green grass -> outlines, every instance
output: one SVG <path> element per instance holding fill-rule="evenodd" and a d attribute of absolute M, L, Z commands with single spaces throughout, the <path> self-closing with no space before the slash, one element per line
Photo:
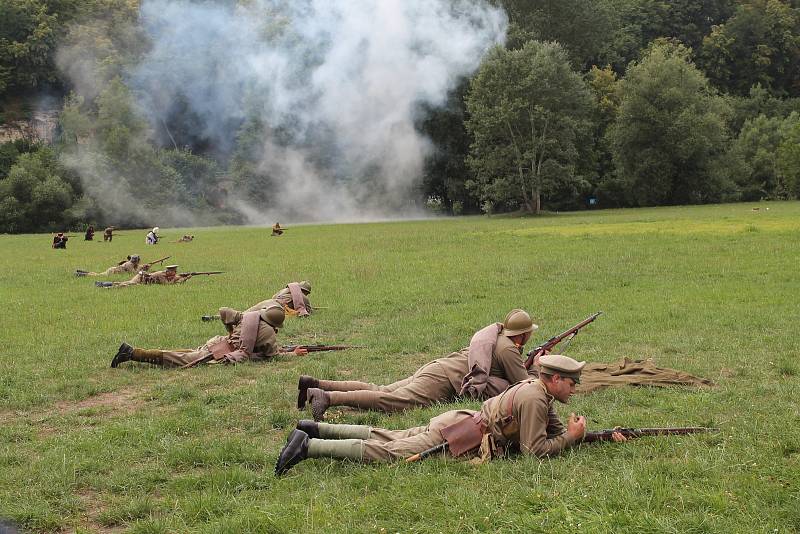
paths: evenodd
<path fill-rule="evenodd" d="M 357 225 L 297 226 L 278 239 L 262 228 L 164 229 L 164 243 L 146 248 L 143 231 L 127 231 L 108 244 L 71 239 L 67 251 L 51 250 L 49 235 L 0 236 L 0 293 L 3 313 L 0 334 L 0 514 L 32 531 L 231 532 L 363 531 L 368 532 L 790 532 L 800 530 L 800 335 L 798 331 L 800 284 L 800 202 L 709 206 L 568 213 L 537 218 L 479 217 Z M 640 440 L 578 448 L 554 459 L 517 458 L 477 467 L 458 461 L 435 459 L 412 465 L 366 465 L 324 460 L 304 461 L 281 480 L 273 477 L 274 460 L 295 420 L 309 415 L 294 410 L 297 375 L 389 382 L 407 376 L 421 364 L 466 345 L 473 332 L 515 307 L 527 308 L 541 327 L 534 344 L 600 309 L 606 313 L 571 343 L 570 355 L 593 361 L 653 357 L 660 364 L 714 379 L 713 390 L 616 388 L 577 398 L 558 411 L 586 413 L 591 427 L 713 425 L 723 429 L 719 434 Z M 242 308 L 267 297 L 290 280 L 313 280 L 312 302 L 331 307 L 306 320 L 288 319 L 279 341 L 350 343 L 367 348 L 230 367 L 205 367 L 185 371 L 107 366 L 121 341 L 148 348 L 196 347 L 221 330 L 218 323 L 202 323 L 198 317 L 224 305 Z M 74 268 L 100 270 L 133 252 L 148 260 L 170 253 L 183 270 L 225 270 L 226 275 L 196 278 L 179 287 L 136 287 L 113 291 L 94 288 L 91 280 L 72 276 Z M 401 428 L 418 425 L 452 406 L 439 406 L 393 415 L 333 409 L 332 420 Z M 197 235 L 193 244 L 169 244 L 185 232 Z"/>

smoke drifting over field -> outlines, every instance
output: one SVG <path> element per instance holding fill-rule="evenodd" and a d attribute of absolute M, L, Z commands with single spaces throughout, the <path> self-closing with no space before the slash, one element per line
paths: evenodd
<path fill-rule="evenodd" d="M 152 44 L 147 53 L 127 81 L 155 129 L 180 105 L 199 118 L 197 135 L 211 142 L 223 156 L 235 150 L 237 134 L 246 121 L 260 123 L 257 147 L 257 169 L 277 182 L 270 195 L 281 200 L 269 210 L 248 200 L 247 195 L 233 190 L 228 203 L 235 203 L 253 224 L 284 220 L 355 220 L 370 217 L 405 215 L 412 208 L 413 188 L 419 181 L 425 156 L 432 150 L 429 141 L 415 129 L 420 105 L 441 105 L 460 77 L 474 72 L 487 49 L 505 39 L 506 15 L 483 0 L 257 0 L 246 2 L 201 3 L 172 0 L 142 0 L 141 22 Z"/>

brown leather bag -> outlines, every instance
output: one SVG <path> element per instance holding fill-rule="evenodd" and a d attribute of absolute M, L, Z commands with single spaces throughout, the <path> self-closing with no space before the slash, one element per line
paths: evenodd
<path fill-rule="evenodd" d="M 481 444 L 486 428 L 482 420 L 481 412 L 477 412 L 469 417 L 465 417 L 459 421 L 446 427 L 441 430 L 442 435 L 448 444 L 451 456 L 458 456 L 466 452 L 477 449 Z"/>

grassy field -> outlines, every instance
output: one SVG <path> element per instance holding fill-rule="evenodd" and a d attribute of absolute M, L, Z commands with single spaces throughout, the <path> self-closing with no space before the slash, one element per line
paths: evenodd
<path fill-rule="evenodd" d="M 155 247 L 144 247 L 144 231 L 126 231 L 110 244 L 73 238 L 65 251 L 51 250 L 47 235 L 0 236 L 0 292 L 3 314 L 0 336 L 0 514 L 35 532 L 522 532 L 795 532 L 800 530 L 800 335 L 797 328 L 800 309 L 800 202 L 697 207 L 567 213 L 537 218 L 465 218 L 357 225 L 300 226 L 275 239 L 263 228 L 162 229 L 166 239 Z M 433 459 L 413 465 L 365 465 L 325 460 L 304 461 L 281 480 L 272 476 L 276 456 L 300 413 L 294 407 L 298 374 L 388 383 L 412 373 L 419 365 L 465 346 L 474 331 L 503 317 L 513 306 L 530 310 L 540 328 L 531 346 L 598 310 L 606 312 L 571 344 L 569 355 L 592 361 L 653 357 L 661 366 L 678 368 L 716 381 L 711 390 L 626 388 L 577 397 L 558 411 L 587 414 L 591 427 L 705 425 L 721 427 L 720 434 L 634 440 L 630 443 L 583 446 L 554 459 L 516 458 L 476 467 L 455 460 Z M 313 281 L 312 303 L 330 307 L 305 320 L 288 319 L 279 341 L 350 343 L 367 348 L 228 367 L 167 370 L 140 366 L 107 367 L 122 340 L 144 348 L 196 347 L 222 330 L 219 323 L 202 323 L 198 317 L 225 305 L 243 309 L 299 278 Z M 170 253 L 183 270 L 225 270 L 226 275 L 194 278 L 182 286 L 97 290 L 90 279 L 73 277 L 74 268 L 101 270 L 133 252 L 148 261 Z M 438 406 L 393 416 L 342 409 L 329 410 L 329 420 L 399 428 L 418 425 L 453 406 Z M 173 243 L 184 232 L 197 235 L 193 244 Z"/>

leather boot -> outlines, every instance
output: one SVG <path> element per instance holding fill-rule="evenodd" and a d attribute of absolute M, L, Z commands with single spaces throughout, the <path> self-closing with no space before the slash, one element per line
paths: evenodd
<path fill-rule="evenodd" d="M 113 283 L 111 282 L 96 281 L 95 284 L 96 287 L 109 288 L 113 286 Z"/>
<path fill-rule="evenodd" d="M 312 416 L 315 421 L 322 421 L 324 417 L 324 413 L 330 405 L 329 394 L 321 389 L 315 388 L 309 388 L 307 391 L 307 400 L 311 405 Z"/>
<path fill-rule="evenodd" d="M 289 436 L 285 445 L 279 455 L 275 468 L 275 474 L 278 478 L 295 465 L 307 457 L 308 451 L 309 437 L 305 432 L 295 429 Z"/>
<path fill-rule="evenodd" d="M 319 423 L 312 420 L 303 419 L 297 422 L 296 428 L 304 432 L 311 438 L 320 438 Z"/>
<path fill-rule="evenodd" d="M 110 366 L 113 368 L 117 368 L 119 364 L 133 359 L 134 348 L 126 343 L 124 341 L 120 346 L 117 353 L 113 358 Z"/>
<path fill-rule="evenodd" d="M 313 377 L 305 375 L 300 375 L 298 383 L 298 391 L 297 408 L 300 410 L 304 409 L 307 401 L 307 390 L 310 388 L 319 388 L 319 380 Z"/>

